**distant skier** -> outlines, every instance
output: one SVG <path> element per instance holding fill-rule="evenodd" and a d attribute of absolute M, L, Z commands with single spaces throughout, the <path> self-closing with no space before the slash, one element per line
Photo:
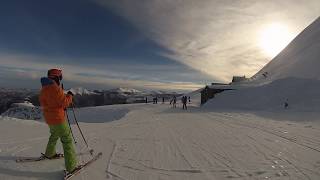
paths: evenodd
<path fill-rule="evenodd" d="M 172 100 L 172 104 L 173 108 L 176 108 L 176 96 L 174 96 Z"/>
<path fill-rule="evenodd" d="M 288 98 L 284 103 L 284 108 L 287 109 L 288 109 L 289 106 L 288 102 Z"/>
<path fill-rule="evenodd" d="M 188 97 L 186 95 L 185 98 L 185 109 L 187 110 Z"/>
<path fill-rule="evenodd" d="M 262 75 L 265 77 L 263 78 L 267 78 L 268 76 L 268 72 L 264 72 Z"/>
<path fill-rule="evenodd" d="M 183 96 L 182 99 L 183 109 L 187 110 L 187 104 L 186 106 L 187 102 L 187 96 Z"/>
<path fill-rule="evenodd" d="M 155 97 L 153 99 L 153 104 L 157 104 L 158 99 L 159 98 Z"/>
<path fill-rule="evenodd" d="M 46 148 L 45 157 L 50 159 L 55 158 L 60 155 L 56 153 L 56 144 L 59 138 L 63 146 L 65 163 L 66 170 L 70 173 L 77 169 L 77 162 L 76 155 L 70 130 L 68 124 L 65 119 L 65 109 L 72 103 L 72 99 L 73 93 L 69 91 L 66 96 L 63 90 L 60 86 L 60 82 L 62 79 L 62 71 L 58 69 L 50 69 L 46 77 L 41 78 L 42 87 L 39 98 L 40 102 L 47 125 L 48 124 L 50 131 L 50 137 Z"/>

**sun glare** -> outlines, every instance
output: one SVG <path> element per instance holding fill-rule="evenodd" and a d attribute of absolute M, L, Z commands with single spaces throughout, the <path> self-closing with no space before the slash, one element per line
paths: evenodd
<path fill-rule="evenodd" d="M 273 57 L 275 56 L 283 50 L 289 43 L 293 38 L 294 37 L 293 35 L 285 25 L 277 23 L 274 23 L 267 26 L 261 31 L 260 38 L 260 46 L 266 55 Z"/>

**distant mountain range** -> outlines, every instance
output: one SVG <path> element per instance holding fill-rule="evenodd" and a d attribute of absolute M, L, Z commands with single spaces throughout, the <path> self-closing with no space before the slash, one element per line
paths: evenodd
<path fill-rule="evenodd" d="M 117 104 L 143 103 L 147 102 L 145 101 L 151 102 L 153 97 L 163 98 L 167 99 L 171 99 L 173 95 L 179 96 L 179 94 L 175 92 L 155 91 L 156 90 L 148 91 L 141 91 L 136 89 L 130 88 L 126 88 L 122 87 L 108 90 L 89 90 L 85 88 L 81 87 L 75 87 L 77 88 L 72 88 L 65 91 L 72 91 L 74 95 L 74 101 L 76 106 L 79 107 L 97 106 Z M 18 102 L 24 104 L 28 102 L 36 107 L 40 105 L 38 100 L 39 94 L 39 90 L 22 89 L 18 89 L 0 88 L 0 114 L 7 111 L 7 115 L 11 112 L 20 110 L 16 106 Z M 13 111 L 8 112 L 7 109 L 11 109 Z"/>
<path fill-rule="evenodd" d="M 69 90 L 75 94 L 74 99 L 75 103 L 78 107 L 95 106 L 105 105 L 120 104 L 143 103 L 147 102 L 145 101 L 151 102 L 154 97 L 169 99 L 173 97 L 175 95 L 179 95 L 179 94 L 175 92 L 155 91 L 154 90 L 150 91 L 143 91 L 131 88 L 123 88 L 123 87 L 107 90 L 93 90 L 93 91 L 77 87 L 79 88 L 73 88 Z"/>
<path fill-rule="evenodd" d="M 112 93 L 116 93 L 126 95 L 144 95 L 146 96 L 151 95 L 151 96 L 155 95 L 174 94 L 179 94 L 175 92 L 169 92 L 158 90 L 151 90 L 143 91 L 131 88 L 127 88 L 121 87 L 113 89 L 107 90 L 89 90 L 82 87 L 75 87 L 77 88 L 72 88 L 68 90 L 66 90 L 66 92 L 69 91 L 73 92 L 73 94 L 78 95 L 95 95 L 107 92 Z"/>
<path fill-rule="evenodd" d="M 76 88 L 72 88 L 68 90 L 65 90 L 67 91 L 65 92 L 70 91 L 75 95 L 91 95 L 96 94 L 95 92 L 88 90 L 82 87 L 78 87 Z"/>

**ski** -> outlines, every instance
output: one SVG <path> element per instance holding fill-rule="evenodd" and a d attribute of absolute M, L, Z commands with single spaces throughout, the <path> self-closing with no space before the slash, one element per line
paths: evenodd
<path fill-rule="evenodd" d="M 59 152 L 55 158 L 46 158 L 44 154 L 42 153 L 41 152 L 41 156 L 37 157 L 18 157 L 16 160 L 17 163 L 32 162 L 34 162 L 46 160 L 51 160 L 60 159 L 64 157 L 64 155 L 60 153 Z M 77 155 L 84 155 L 89 153 L 91 154 L 92 152 L 90 151 L 88 152 L 77 153 Z"/>
<path fill-rule="evenodd" d="M 41 153 L 42 155 L 38 157 L 29 157 L 17 158 L 16 161 L 18 163 L 30 162 L 34 162 L 46 160 L 51 160 L 60 159 L 64 157 L 64 155 L 62 154 L 57 154 L 56 157 L 50 158 L 46 157 L 43 153 Z"/>
<path fill-rule="evenodd" d="M 64 180 L 68 180 L 70 179 L 81 172 L 82 170 L 92 163 L 97 160 L 102 156 L 102 152 L 99 153 L 92 158 L 92 159 L 88 161 L 84 164 L 78 166 L 76 170 L 71 173 L 68 173 L 65 169 L 64 174 Z"/>

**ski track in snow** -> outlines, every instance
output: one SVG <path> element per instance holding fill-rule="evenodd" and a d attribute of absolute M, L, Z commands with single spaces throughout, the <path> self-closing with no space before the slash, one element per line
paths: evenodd
<path fill-rule="evenodd" d="M 245 112 L 209 112 L 203 111 L 196 107 L 190 107 L 188 111 L 184 111 L 179 107 L 173 110 L 168 104 L 151 105 L 128 105 L 113 107 L 120 109 L 114 112 L 121 112 L 121 108 L 128 110 L 127 114 L 119 120 L 103 123 L 80 123 L 91 147 L 95 149 L 95 153 L 103 152 L 103 157 L 79 174 L 75 179 L 107 179 L 122 180 L 135 179 L 139 180 L 148 179 L 176 180 L 201 179 L 313 179 L 320 179 L 320 124 L 316 122 L 307 122 L 279 121 Z M 48 136 L 48 128 L 41 123 L 26 124 L 19 120 L 15 121 L 6 120 L 0 122 L 0 179 L 62 179 L 63 160 L 18 164 L 14 162 L 16 156 L 35 156 L 43 152 Z M 78 149 L 85 149 L 82 141 L 78 138 Z M 82 161 L 90 157 L 87 153 L 81 156 Z M 100 107 L 98 113 L 100 118 L 104 108 Z M 75 135 L 80 138 L 79 134 L 75 129 Z M 61 144 L 58 149 L 61 151 Z"/>

